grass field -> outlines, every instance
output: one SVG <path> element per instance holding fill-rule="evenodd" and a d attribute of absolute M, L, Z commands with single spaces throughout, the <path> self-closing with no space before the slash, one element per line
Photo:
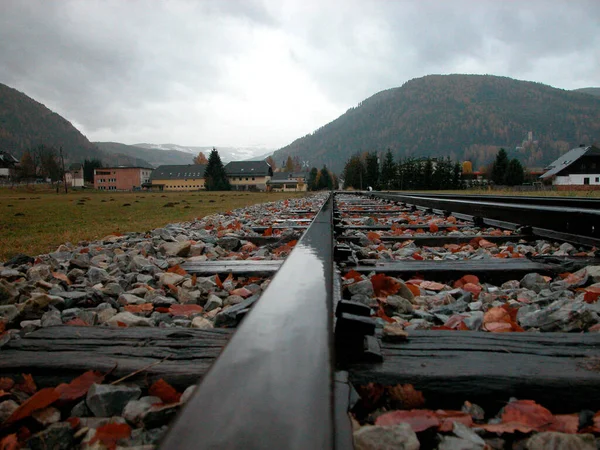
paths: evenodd
<path fill-rule="evenodd" d="M 19 253 L 24 253 L 32 256 L 53 251 L 62 243 L 98 239 L 115 232 L 147 231 L 170 223 L 184 221 L 253 204 L 288 198 L 305 196 L 303 193 L 198 192 L 171 192 L 167 193 L 143 192 L 105 192 L 90 190 L 56 194 L 56 192 L 36 186 L 15 188 L 0 188 L 0 263 Z M 168 202 L 175 203 L 174 207 L 164 207 Z"/>

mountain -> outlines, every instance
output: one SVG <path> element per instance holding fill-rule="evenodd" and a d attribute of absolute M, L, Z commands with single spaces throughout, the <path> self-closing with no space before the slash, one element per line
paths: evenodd
<path fill-rule="evenodd" d="M 573 90 L 576 92 L 584 93 L 596 96 L 600 96 L 600 87 L 589 87 L 585 88 L 582 88 Z"/>
<path fill-rule="evenodd" d="M 375 151 L 382 153 L 390 147 L 396 159 L 400 157 L 448 157 L 457 161 L 470 160 L 476 169 L 492 161 L 500 147 L 507 149 L 512 157 L 517 157 L 529 167 L 543 167 L 571 148 L 600 140 L 600 99 L 584 93 L 562 90 L 538 83 L 487 75 L 431 75 L 406 82 L 403 86 L 382 91 L 363 101 L 329 124 L 275 152 L 275 161 L 285 161 L 288 156 L 298 156 L 317 168 L 324 164 L 339 174 L 350 156 L 358 152 Z"/>
<path fill-rule="evenodd" d="M 257 146 L 237 147 L 223 147 L 215 146 L 219 153 L 220 157 L 223 162 L 247 160 L 270 151 L 266 148 Z M 140 144 L 134 144 L 135 147 L 139 147 L 164 151 L 176 151 L 190 154 L 194 157 L 198 155 L 199 152 L 203 152 L 207 159 L 213 146 L 182 146 L 174 144 L 156 144 L 142 143 Z"/>
<path fill-rule="evenodd" d="M 66 163 L 77 162 L 82 162 L 86 159 L 98 158 L 106 165 L 149 165 L 146 161 L 121 154 L 110 155 L 101 151 L 94 145 L 68 121 L 42 104 L 32 99 L 23 93 L 10 87 L 0 83 L 0 150 L 6 151 L 17 158 L 21 157 L 24 151 L 43 144 L 57 148 L 62 147 Z"/>
<path fill-rule="evenodd" d="M 138 158 L 146 161 L 154 167 L 162 165 L 175 165 L 192 164 L 195 155 L 188 152 L 184 152 L 176 150 L 160 150 L 153 148 L 147 148 L 112 142 L 93 142 L 97 147 L 106 153 L 127 155 L 134 158 Z"/>

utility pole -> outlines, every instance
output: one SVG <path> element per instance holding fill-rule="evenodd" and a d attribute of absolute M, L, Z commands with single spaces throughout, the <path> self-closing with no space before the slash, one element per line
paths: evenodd
<path fill-rule="evenodd" d="M 68 189 L 66 179 L 66 175 L 64 161 L 63 150 L 61 145 L 60 150 L 60 154 L 62 169 L 62 177 L 64 185 L 65 190 L 65 194 L 69 193 L 68 192 Z"/>

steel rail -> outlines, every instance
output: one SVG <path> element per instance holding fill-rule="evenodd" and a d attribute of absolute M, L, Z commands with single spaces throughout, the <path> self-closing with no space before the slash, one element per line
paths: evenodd
<path fill-rule="evenodd" d="M 374 197 L 399 202 L 456 213 L 467 214 L 476 217 L 502 221 L 510 221 L 521 225 L 587 236 L 600 236 L 600 209 L 582 209 L 569 207 L 545 206 L 540 206 L 528 204 L 504 203 L 487 201 L 463 200 L 455 200 L 451 198 L 442 198 L 434 195 L 425 197 L 405 194 L 388 194 L 387 193 L 368 193 Z"/>
<path fill-rule="evenodd" d="M 566 197 L 549 197 L 527 196 L 504 195 L 474 194 L 447 194 L 439 193 L 433 194 L 429 193 L 415 193 L 411 192 L 406 195 L 421 197 L 432 197 L 447 198 L 459 200 L 474 200 L 489 201 L 503 203 L 510 203 L 529 204 L 541 206 L 554 206 L 573 207 L 583 209 L 600 209 L 600 199 L 594 198 Z"/>
<path fill-rule="evenodd" d="M 336 447 L 336 432 L 333 324 L 334 269 L 333 264 L 333 195 L 330 196 L 283 265 L 197 388 L 162 442 L 160 448 L 164 450 L 241 448 L 248 449 L 329 449 Z M 347 436 L 342 436 L 340 440 L 347 440 Z"/>

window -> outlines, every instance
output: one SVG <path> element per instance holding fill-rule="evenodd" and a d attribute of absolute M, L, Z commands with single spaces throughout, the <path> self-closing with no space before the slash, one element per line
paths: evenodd
<path fill-rule="evenodd" d="M 584 180 L 584 185 L 589 185 L 590 183 L 590 179 L 589 177 L 585 177 Z"/>
<path fill-rule="evenodd" d="M 255 177 L 252 177 L 253 182 L 255 179 Z"/>
<path fill-rule="evenodd" d="M 600 177 L 596 177 L 595 180 L 596 183 L 600 182 Z"/>

